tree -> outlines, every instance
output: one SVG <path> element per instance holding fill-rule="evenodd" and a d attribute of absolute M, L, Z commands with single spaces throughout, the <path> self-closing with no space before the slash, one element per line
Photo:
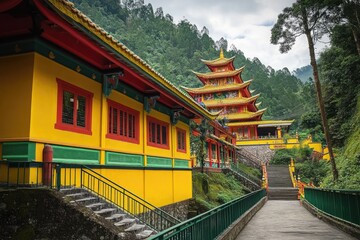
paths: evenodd
<path fill-rule="evenodd" d="M 342 5 L 342 15 L 343 17 L 351 28 L 355 44 L 356 44 L 358 54 L 360 57 L 360 0 L 344 0 L 344 1 Z"/>
<path fill-rule="evenodd" d="M 195 137 L 196 136 L 192 136 L 191 142 L 192 144 L 192 152 L 195 153 L 197 161 L 200 163 L 201 170 L 202 174 L 204 171 L 204 167 L 206 155 L 206 140 L 209 136 L 211 131 L 212 131 L 212 128 L 207 119 L 202 119 L 200 123 L 201 124 L 196 124 L 195 122 L 191 121 L 190 125 L 192 129 L 199 131 L 199 135 Z"/>
<path fill-rule="evenodd" d="M 305 35 L 307 39 L 311 63 L 317 95 L 326 142 L 329 150 L 330 160 L 332 168 L 333 178 L 335 182 L 338 178 L 338 173 L 334 157 L 329 131 L 328 123 L 323 100 L 321 88 L 321 84 L 319 78 L 314 46 L 317 40 L 321 39 L 323 35 L 329 32 L 330 24 L 336 22 L 335 19 L 336 18 L 334 9 L 339 6 L 326 3 L 326 0 L 319 0 L 315 1 L 307 0 L 297 0 L 292 6 L 285 8 L 281 14 L 279 15 L 276 23 L 271 30 L 271 44 L 280 44 L 280 52 L 285 53 L 291 50 L 292 46 L 295 44 L 296 38 L 302 35 Z"/>

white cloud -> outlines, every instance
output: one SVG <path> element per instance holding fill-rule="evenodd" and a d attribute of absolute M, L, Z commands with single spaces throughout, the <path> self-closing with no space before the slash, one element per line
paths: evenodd
<path fill-rule="evenodd" d="M 282 54 L 278 51 L 279 46 L 270 44 L 271 29 L 277 18 L 284 8 L 292 5 L 295 0 L 282 0 L 270 1 L 266 0 L 244 1 L 234 1 L 202 0 L 184 0 L 180 1 L 174 0 L 147 0 L 146 3 L 151 3 L 154 8 L 162 7 L 165 14 L 168 13 L 174 17 L 174 22 L 177 23 L 185 18 L 191 23 L 196 25 L 200 31 L 204 25 L 208 28 L 210 36 L 216 41 L 223 37 L 227 39 L 230 47 L 233 44 L 244 53 L 247 58 L 252 58 L 257 57 L 264 65 L 273 67 L 275 69 L 281 69 L 285 67 L 291 70 L 310 64 L 307 42 L 304 37 L 299 38 L 291 51 L 286 54 Z M 324 47 L 318 44 L 318 49 L 320 50 Z"/>

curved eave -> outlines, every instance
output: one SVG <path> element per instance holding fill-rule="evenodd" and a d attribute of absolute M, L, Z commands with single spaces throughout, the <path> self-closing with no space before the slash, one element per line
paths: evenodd
<path fill-rule="evenodd" d="M 262 121 L 262 123 L 257 126 L 259 127 L 276 127 L 285 126 L 289 126 L 296 120 L 292 119 L 294 120 L 266 120 Z"/>
<path fill-rule="evenodd" d="M 295 121 L 293 120 L 260 120 L 262 121 L 258 121 L 240 122 L 236 122 L 226 124 L 230 127 L 243 126 L 256 125 L 259 127 L 269 127 L 274 126 L 272 127 L 285 126 L 289 126 Z"/>
<path fill-rule="evenodd" d="M 169 92 L 176 97 L 189 108 L 193 111 L 209 119 L 214 119 L 218 116 L 210 112 L 200 106 L 196 101 L 182 93 L 179 89 L 152 68 L 147 63 L 108 33 L 103 29 L 98 26 L 79 10 L 75 8 L 73 3 L 65 0 L 49 0 L 44 2 L 47 5 L 57 12 L 65 16 L 64 20 L 68 22 L 72 25 L 80 25 L 82 31 L 89 37 L 97 41 L 103 46 L 108 49 L 113 53 L 118 54 L 119 58 L 137 68 L 153 82 L 166 91 Z M 36 2 L 38 4 L 43 4 L 43 2 L 40 3 Z"/>
<path fill-rule="evenodd" d="M 209 112 L 212 113 L 214 116 L 218 117 L 219 117 L 219 116 L 223 110 L 222 108 L 220 111 L 214 112 Z M 213 118 L 213 120 L 214 120 L 214 119 Z"/>
<path fill-rule="evenodd" d="M 245 112 L 239 113 L 227 114 L 226 117 L 229 120 L 244 120 L 249 119 L 249 120 L 256 117 L 261 116 L 262 116 L 266 109 L 263 109 L 256 112 Z M 230 124 L 229 122 L 228 125 Z"/>
<path fill-rule="evenodd" d="M 212 79 L 228 77 L 233 77 L 239 74 L 243 71 L 244 67 L 241 67 L 241 68 L 233 70 L 233 71 L 215 72 L 201 73 L 193 71 L 192 71 L 198 78 L 203 79 Z"/>
<path fill-rule="evenodd" d="M 235 56 L 234 56 L 230 58 L 220 58 L 213 60 L 207 60 L 201 59 L 202 62 L 208 66 L 217 67 L 226 65 L 233 62 L 235 58 Z"/>
<path fill-rule="evenodd" d="M 228 91 L 235 90 L 239 90 L 248 86 L 249 86 L 252 81 L 253 80 L 248 80 L 248 81 L 238 84 L 225 85 L 221 86 L 214 86 L 206 85 L 202 87 L 196 88 L 189 88 L 182 86 L 181 87 L 190 94 L 202 94 L 211 93 Z"/>
<path fill-rule="evenodd" d="M 236 146 L 231 143 L 224 140 L 220 138 L 213 134 L 210 134 L 210 138 L 211 138 L 218 141 L 223 143 L 234 148 L 236 148 Z"/>
<path fill-rule="evenodd" d="M 257 99 L 260 95 L 260 93 L 249 98 L 233 98 L 225 99 L 211 100 L 203 101 L 206 107 L 226 106 L 242 105 L 246 104 L 251 103 L 257 100 Z"/>

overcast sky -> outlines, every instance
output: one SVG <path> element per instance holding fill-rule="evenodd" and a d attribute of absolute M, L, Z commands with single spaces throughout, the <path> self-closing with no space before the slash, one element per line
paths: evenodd
<path fill-rule="evenodd" d="M 183 19 L 187 19 L 190 23 L 195 24 L 200 32 L 204 25 L 208 28 L 210 36 L 216 41 L 223 37 L 228 40 L 228 48 L 233 44 L 244 53 L 246 57 L 251 59 L 255 57 L 259 58 L 264 65 L 279 69 L 286 67 L 291 71 L 303 66 L 310 64 L 306 38 L 302 37 L 297 40 L 291 51 L 286 54 L 279 53 L 279 46 L 270 44 L 271 28 L 277 20 L 277 16 L 281 13 L 284 8 L 291 5 L 296 0 L 195 0 L 145 0 L 145 4 L 151 3 L 155 11 L 159 7 L 163 8 L 164 15 L 169 14 L 174 17 L 174 23 L 177 23 Z M 318 49 L 323 48 L 317 45 Z"/>

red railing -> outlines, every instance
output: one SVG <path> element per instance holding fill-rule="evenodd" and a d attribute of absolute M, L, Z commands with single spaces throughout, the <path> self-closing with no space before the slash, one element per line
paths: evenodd
<path fill-rule="evenodd" d="M 295 164 L 293 159 L 291 159 L 289 166 L 289 171 L 290 175 L 293 185 L 294 188 L 298 188 L 298 199 L 302 198 L 300 197 L 304 198 L 304 188 L 307 187 L 315 187 L 311 181 L 309 184 L 308 184 L 301 181 L 299 176 L 296 177 L 295 174 Z"/>

